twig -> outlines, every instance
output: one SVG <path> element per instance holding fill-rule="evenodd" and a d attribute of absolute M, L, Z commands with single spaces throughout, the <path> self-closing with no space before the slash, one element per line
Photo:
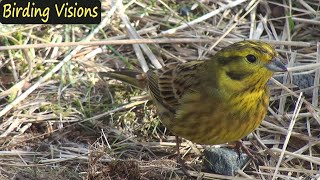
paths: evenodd
<path fill-rule="evenodd" d="M 62 47 L 73 46 L 86 45 L 86 46 L 109 45 L 113 45 L 136 44 L 151 44 L 155 43 L 159 44 L 168 43 L 197 43 L 195 42 L 204 43 L 209 43 L 218 40 L 218 38 L 211 38 L 206 37 L 202 38 L 176 38 L 142 39 L 135 39 L 113 40 L 106 40 L 98 41 L 82 42 L 84 41 L 78 42 L 74 42 L 54 43 L 32 44 L 23 45 L 1 46 L 0 47 L 0 51 L 12 49 L 16 49 L 37 48 L 58 47 L 58 46 Z M 317 44 L 311 42 L 293 41 L 289 42 L 285 41 L 269 40 L 261 40 L 268 43 L 278 45 L 283 45 L 301 47 L 310 47 Z M 223 40 L 227 42 L 229 41 L 233 42 L 237 42 L 245 39 L 235 38 L 224 38 Z M 115 38 L 111 38 L 109 39 L 113 39 Z"/>
<path fill-rule="evenodd" d="M 318 106 L 319 92 L 319 85 L 320 73 L 320 69 L 318 68 L 315 73 L 314 81 L 314 85 L 313 94 L 312 103 L 314 106 Z M 320 42 L 318 42 L 317 45 L 317 63 L 320 63 Z"/>
<path fill-rule="evenodd" d="M 161 65 L 155 56 L 151 51 L 147 45 L 143 44 L 138 45 L 134 44 L 133 43 L 133 47 L 135 51 L 141 67 L 145 73 L 146 71 L 147 73 L 148 69 L 149 69 L 145 59 L 141 50 L 141 49 L 144 51 L 149 58 L 150 60 L 156 68 L 160 68 L 162 67 Z M 119 2 L 117 7 L 120 17 L 125 25 L 127 29 L 129 36 L 132 39 L 142 39 L 131 24 L 128 17 L 124 12 L 123 3 L 122 5 L 122 0 L 120 0 L 116 2 Z"/>
<path fill-rule="evenodd" d="M 300 93 L 299 98 L 298 98 L 294 112 L 295 116 L 292 117 L 290 124 L 288 128 L 288 132 L 284 143 L 283 146 L 282 151 L 279 158 L 278 162 L 276 166 L 275 172 L 274 172 L 272 180 L 274 180 L 276 178 L 278 171 L 279 168 L 284 155 L 284 151 L 285 151 L 288 144 L 289 140 L 290 139 L 293 128 L 294 125 L 300 110 L 303 103 L 302 98 L 303 100 L 302 95 L 304 93 Z"/>
<path fill-rule="evenodd" d="M 206 20 L 226 10 L 227 9 L 231 8 L 240 4 L 248 0 L 238 0 L 236 1 L 230 1 L 230 3 L 224 6 L 221 6 L 220 8 L 213 11 L 198 18 L 185 24 L 182 24 L 182 25 L 175 28 L 170 29 L 162 32 L 161 35 L 172 34 L 176 32 L 178 30 L 184 29 L 185 28 L 190 27 L 201 22 Z"/>
<path fill-rule="evenodd" d="M 5 108 L 0 111 L 0 117 L 2 117 L 4 115 L 28 96 L 30 94 L 35 90 L 44 82 L 50 78 L 55 73 L 67 62 L 79 51 L 85 46 L 78 46 L 68 55 L 58 64 L 49 72 L 41 78 L 34 84 L 22 94 L 18 97 L 11 103 L 6 106 Z M 101 23 L 97 27 L 93 32 L 86 37 L 83 41 L 88 41 L 93 38 L 96 33 L 110 22 L 110 18 L 115 10 L 115 7 L 109 11 L 109 13 Z M 4 137 L 2 133 L 0 136 L 0 137 Z"/>
<path fill-rule="evenodd" d="M 318 14 L 318 12 L 316 11 L 308 4 L 303 0 L 297 0 L 299 3 L 309 11 L 313 13 L 313 14 L 317 16 Z"/>
<path fill-rule="evenodd" d="M 309 102 L 304 99 L 301 100 L 306 104 L 306 107 L 310 112 L 313 116 L 316 121 L 320 124 L 320 117 L 313 105 Z M 273 78 L 269 79 L 276 84 L 281 87 L 292 95 L 298 98 L 299 96 L 294 92 L 279 82 Z"/>
<path fill-rule="evenodd" d="M 318 157 L 311 156 L 299 154 L 296 154 L 288 151 L 284 151 L 284 154 L 297 158 L 307 161 L 311 162 L 315 164 L 320 165 L 320 158 Z M 282 150 L 277 148 L 271 148 L 272 151 L 278 152 L 282 152 Z"/>
<path fill-rule="evenodd" d="M 245 17 L 259 4 L 260 0 L 258 0 L 251 6 L 250 7 L 245 14 L 240 17 L 238 21 L 231 26 L 222 36 L 220 36 L 218 40 L 214 42 L 214 44 L 210 46 L 211 47 L 207 49 L 209 50 L 204 54 L 206 54 L 210 51 L 223 39 L 235 28 L 242 19 L 244 19 L 244 17 Z M 241 12 L 242 11 L 238 12 L 241 13 Z"/>

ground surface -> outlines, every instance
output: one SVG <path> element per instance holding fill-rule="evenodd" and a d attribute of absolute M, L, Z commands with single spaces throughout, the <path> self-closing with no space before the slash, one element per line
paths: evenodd
<path fill-rule="evenodd" d="M 320 4 L 317 0 L 279 1 L 226 1 L 145 1 L 139 0 L 114 3 L 102 0 L 102 23 L 98 25 L 1 25 L 0 68 L 0 119 L 0 178 L 6 179 L 188 179 L 176 164 L 175 138 L 159 121 L 154 107 L 145 92 L 115 80 L 102 80 L 96 72 L 128 68 L 139 70 L 148 68 L 156 68 L 163 63 L 208 58 L 207 50 L 213 53 L 231 43 L 245 39 L 261 39 L 274 45 L 289 67 L 290 73 L 276 75 L 280 83 L 270 82 L 272 95 L 268 114 L 259 128 L 248 138 L 243 139 L 247 145 L 260 153 L 263 161 L 258 164 L 250 160 L 242 169 L 237 172 L 236 178 L 268 179 L 275 177 L 290 179 L 319 179 L 320 155 L 320 124 L 318 95 L 320 54 Z M 206 147 L 183 141 L 180 148 L 190 174 L 193 178 L 216 179 L 231 179 L 235 177 L 219 175 L 207 171 L 202 165 L 202 152 Z M 82 46 L 71 46 L 70 42 L 79 42 L 85 39 L 90 42 L 105 40 L 109 42 Z M 142 41 L 153 39 L 159 40 L 143 46 L 133 45 L 131 39 L 138 39 Z M 300 91 L 304 93 L 302 99 L 298 99 Z M 48 43 L 59 43 L 53 48 Z M 15 49 L 16 44 L 23 47 Z M 288 127 L 294 122 L 293 129 Z M 43 44 L 39 47 L 31 46 Z"/>

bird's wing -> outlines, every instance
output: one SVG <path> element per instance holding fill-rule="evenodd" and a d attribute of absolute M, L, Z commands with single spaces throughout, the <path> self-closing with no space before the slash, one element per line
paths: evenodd
<path fill-rule="evenodd" d="M 173 63 L 167 65 L 161 69 L 154 71 L 147 71 L 148 85 L 149 89 L 152 96 L 155 100 L 171 112 L 175 113 L 177 109 L 181 102 L 181 97 L 187 92 L 193 91 L 197 84 L 200 82 L 196 80 L 195 76 L 198 76 L 194 73 L 198 72 L 196 70 L 198 64 L 201 64 L 201 61 L 190 61 L 186 63 Z"/>

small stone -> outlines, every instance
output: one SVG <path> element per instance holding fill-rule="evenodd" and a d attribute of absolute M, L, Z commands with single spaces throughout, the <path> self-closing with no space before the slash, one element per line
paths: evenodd
<path fill-rule="evenodd" d="M 296 75 L 293 75 L 292 78 L 292 83 L 297 86 L 300 90 L 308 88 L 313 86 L 314 84 L 314 76 L 313 76 L 310 74 L 300 74 Z M 305 90 L 304 93 L 307 97 L 312 97 L 313 95 L 313 89 L 308 89 L 310 90 Z M 282 83 L 283 83 L 283 77 L 275 77 L 275 79 Z"/>
<path fill-rule="evenodd" d="M 293 78 L 293 84 L 297 85 L 299 88 L 300 89 L 304 89 L 310 87 L 312 87 L 314 84 L 314 77 L 310 74 L 302 74 L 300 75 L 294 75 Z M 312 97 L 313 93 L 313 90 L 311 89 L 308 90 L 307 91 L 306 89 L 305 94 L 308 96 Z"/>
<path fill-rule="evenodd" d="M 179 14 L 182 16 L 188 16 L 191 12 L 191 8 L 186 6 L 184 6 L 179 9 Z"/>
<path fill-rule="evenodd" d="M 203 160 L 205 168 L 211 172 L 214 173 L 223 175 L 234 176 L 238 170 L 242 168 L 249 159 L 248 155 L 244 153 L 240 153 L 240 158 L 238 152 L 228 148 L 218 148 L 210 147 L 212 148 L 207 148 L 204 152 L 204 160 Z"/>

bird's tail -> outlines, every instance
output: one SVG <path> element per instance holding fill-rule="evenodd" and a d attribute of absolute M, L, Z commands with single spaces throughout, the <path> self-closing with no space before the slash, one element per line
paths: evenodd
<path fill-rule="evenodd" d="M 122 71 L 104 72 L 99 72 L 99 76 L 102 77 L 106 77 L 124 82 L 130 85 L 134 86 L 143 90 L 147 87 L 147 78 L 145 73 L 137 72 L 139 71 L 129 70 L 120 70 Z"/>

